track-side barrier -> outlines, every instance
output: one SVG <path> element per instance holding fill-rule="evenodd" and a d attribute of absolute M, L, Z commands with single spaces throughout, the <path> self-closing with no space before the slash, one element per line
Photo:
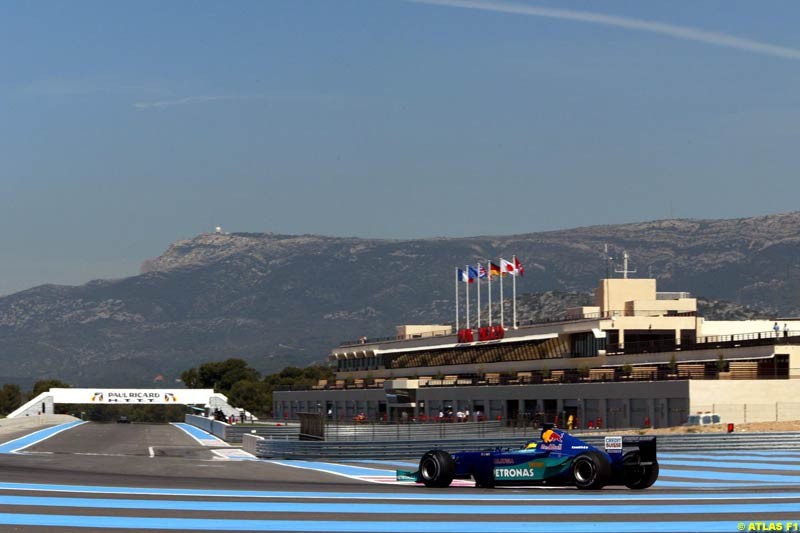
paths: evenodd
<path fill-rule="evenodd" d="M 402 459 L 415 458 L 432 449 L 442 449 L 454 451 L 473 451 L 503 447 L 517 448 L 536 437 L 465 439 L 445 439 L 406 441 L 399 443 L 395 440 L 375 441 L 295 441 L 268 439 L 246 434 L 243 440 L 244 449 L 260 458 L 305 459 L 364 459 Z M 657 435 L 658 451 L 663 452 L 750 450 L 761 449 L 767 446 L 771 449 L 800 450 L 800 432 L 794 433 L 725 434 L 703 434 Z M 593 435 L 577 434 L 581 439 L 594 446 L 603 447 L 603 435 Z"/>
<path fill-rule="evenodd" d="M 185 415 L 185 422 L 204 430 L 230 443 L 242 443 L 242 434 L 251 434 L 273 439 L 294 440 L 299 439 L 299 424 L 285 424 L 279 425 L 263 424 L 231 424 L 195 415 Z"/>

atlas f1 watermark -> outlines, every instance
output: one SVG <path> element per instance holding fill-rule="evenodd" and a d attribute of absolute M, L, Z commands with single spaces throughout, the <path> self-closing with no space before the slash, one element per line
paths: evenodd
<path fill-rule="evenodd" d="M 800 521 L 754 521 L 750 522 L 739 522 L 737 525 L 737 531 L 760 532 L 773 532 L 777 531 L 788 532 L 800 532 Z"/>

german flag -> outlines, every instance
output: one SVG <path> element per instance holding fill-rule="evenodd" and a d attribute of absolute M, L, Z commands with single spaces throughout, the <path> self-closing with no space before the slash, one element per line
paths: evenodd
<path fill-rule="evenodd" d="M 492 262 L 489 263 L 490 276 L 499 276 L 501 275 L 501 271 L 500 267 Z"/>

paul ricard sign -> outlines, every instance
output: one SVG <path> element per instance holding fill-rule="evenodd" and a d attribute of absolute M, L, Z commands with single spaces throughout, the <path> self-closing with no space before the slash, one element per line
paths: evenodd
<path fill-rule="evenodd" d="M 209 389 L 104 389 L 96 388 L 88 389 L 54 388 L 49 390 L 55 403 L 96 404 L 207 404 L 211 395 L 213 395 L 213 390 Z"/>

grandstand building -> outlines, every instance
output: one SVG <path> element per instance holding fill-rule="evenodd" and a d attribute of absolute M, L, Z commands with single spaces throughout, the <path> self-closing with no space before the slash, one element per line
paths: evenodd
<path fill-rule="evenodd" d="M 568 309 L 564 317 L 543 322 L 518 325 L 517 329 L 494 327 L 455 331 L 449 325 L 399 326 L 394 337 L 343 343 L 330 354 L 337 378 L 331 382 L 321 381 L 309 390 L 275 391 L 273 408 L 277 417 L 296 418 L 300 412 L 326 413 L 336 420 L 350 420 L 363 414 L 367 420 L 429 420 L 459 412 L 469 412 L 471 419 L 566 421 L 571 415 L 580 427 L 659 427 L 685 424 L 690 414 L 713 411 L 729 422 L 800 419 L 800 401 L 794 399 L 800 371 L 800 319 L 725 321 L 706 320 L 697 315 L 697 301 L 687 293 L 658 293 L 655 279 L 603 279 L 595 293 L 595 306 Z"/>

